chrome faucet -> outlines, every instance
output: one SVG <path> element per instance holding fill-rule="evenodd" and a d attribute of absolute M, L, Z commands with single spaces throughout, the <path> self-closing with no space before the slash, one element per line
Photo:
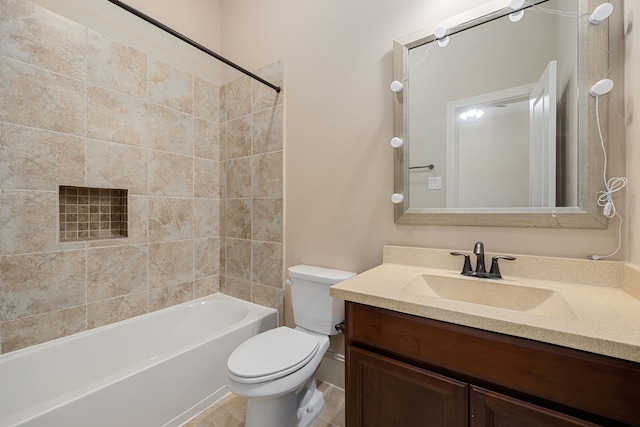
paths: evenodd
<path fill-rule="evenodd" d="M 465 260 L 463 268 L 461 272 L 462 275 L 483 278 L 498 279 L 502 279 L 502 277 L 499 269 L 498 260 L 503 259 L 512 261 L 517 259 L 515 257 L 503 255 L 497 255 L 492 257 L 492 262 L 490 272 L 486 272 L 484 253 L 484 246 L 483 242 L 476 242 L 472 253 L 477 256 L 475 272 L 472 268 L 469 254 L 460 252 L 451 252 L 451 255 L 458 256 L 464 256 Z"/>

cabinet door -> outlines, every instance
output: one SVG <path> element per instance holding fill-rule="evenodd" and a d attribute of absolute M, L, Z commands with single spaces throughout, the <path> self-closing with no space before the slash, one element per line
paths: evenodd
<path fill-rule="evenodd" d="M 346 415 L 348 427 L 459 427 L 466 426 L 468 421 L 468 385 L 464 383 L 369 352 L 349 346 L 347 350 L 347 368 Z"/>
<path fill-rule="evenodd" d="M 521 401 L 510 397 L 473 386 L 471 386 L 470 396 L 471 410 L 470 427 L 575 427 L 579 426 L 586 427 L 595 427 L 596 425 L 538 406 Z"/>

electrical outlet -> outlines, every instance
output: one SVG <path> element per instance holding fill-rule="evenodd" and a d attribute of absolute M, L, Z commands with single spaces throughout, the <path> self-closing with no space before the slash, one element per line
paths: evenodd
<path fill-rule="evenodd" d="M 428 180 L 428 189 L 431 190 L 438 190 L 442 188 L 441 182 L 441 178 L 442 177 L 439 176 L 435 177 L 429 177 Z"/>

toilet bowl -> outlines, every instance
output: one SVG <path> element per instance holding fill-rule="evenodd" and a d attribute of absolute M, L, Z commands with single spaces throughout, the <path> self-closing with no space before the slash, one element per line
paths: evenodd
<path fill-rule="evenodd" d="M 344 302 L 329 296 L 329 286 L 356 275 L 354 273 L 311 266 L 299 265 L 288 269 L 292 290 L 292 304 L 294 308 L 294 320 L 297 325 L 295 329 L 283 326 L 257 335 L 241 344 L 230 356 L 227 363 L 227 385 L 231 392 L 247 398 L 246 427 L 308 427 L 320 414 L 325 405 L 322 393 L 317 389 L 314 375 L 329 345 L 329 334 L 337 334 L 333 326 L 344 319 Z"/>

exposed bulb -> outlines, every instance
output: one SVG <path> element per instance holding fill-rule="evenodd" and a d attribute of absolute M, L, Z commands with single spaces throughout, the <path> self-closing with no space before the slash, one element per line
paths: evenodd
<path fill-rule="evenodd" d="M 601 79 L 592 86 L 589 90 L 590 95 L 596 97 L 607 94 L 613 89 L 614 83 L 611 79 Z"/>
<path fill-rule="evenodd" d="M 403 202 L 404 201 L 404 197 L 402 194 L 398 193 L 394 193 L 391 197 L 391 201 L 395 204 L 398 204 Z"/>
<path fill-rule="evenodd" d="M 442 25 L 438 25 L 434 30 L 434 35 L 436 39 L 440 39 L 444 37 L 445 37 L 447 29 L 446 27 Z"/>
<path fill-rule="evenodd" d="M 614 6 L 610 3 L 604 3 L 599 5 L 589 17 L 589 22 L 595 25 L 597 25 L 605 21 L 612 14 Z"/>
<path fill-rule="evenodd" d="M 510 8 L 513 10 L 517 10 L 520 9 L 524 6 L 525 2 L 525 0 L 511 0 L 510 4 Z"/>
<path fill-rule="evenodd" d="M 399 81 L 395 80 L 391 83 L 390 88 L 392 92 L 398 93 L 402 92 L 404 85 Z"/>
<path fill-rule="evenodd" d="M 403 141 L 401 138 L 397 137 L 393 137 L 390 142 L 391 146 L 394 148 L 398 148 L 402 146 L 403 145 Z"/>

